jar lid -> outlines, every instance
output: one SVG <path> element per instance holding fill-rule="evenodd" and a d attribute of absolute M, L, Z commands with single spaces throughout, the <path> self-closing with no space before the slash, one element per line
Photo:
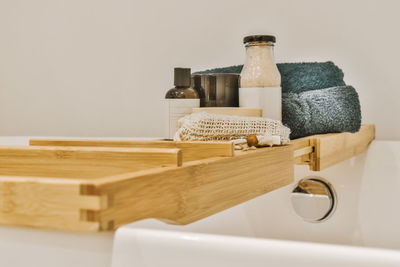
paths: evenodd
<path fill-rule="evenodd" d="M 275 36 L 269 35 L 250 35 L 252 36 L 248 36 L 244 37 L 243 42 L 243 43 L 254 42 L 271 42 L 275 43 L 276 41 L 276 40 Z"/>

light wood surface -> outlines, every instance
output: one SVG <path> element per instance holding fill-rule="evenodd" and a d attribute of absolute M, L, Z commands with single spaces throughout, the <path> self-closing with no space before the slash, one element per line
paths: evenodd
<path fill-rule="evenodd" d="M 75 180 L 71 183 L 71 181 L 60 181 L 55 178 L 46 180 L 30 177 L 8 177 L 0 176 L 0 223 L 3 224 L 17 226 L 27 226 L 39 228 L 53 229 L 69 231 L 86 231 L 90 232 L 97 231 L 100 227 L 99 222 L 90 222 L 80 220 L 80 210 L 84 209 L 99 210 L 106 207 L 101 205 L 102 202 L 100 196 L 84 196 L 80 195 L 80 186 L 79 181 Z"/>
<path fill-rule="evenodd" d="M 290 143 L 293 148 L 294 152 L 294 160 L 296 165 L 310 165 L 310 166 L 314 164 L 314 154 L 315 148 L 313 139 L 309 137 L 304 137 L 306 138 L 295 139 L 297 140 L 292 140 Z"/>
<path fill-rule="evenodd" d="M 156 218 L 174 224 L 187 224 L 206 217 L 276 189 L 292 183 L 294 179 L 293 168 L 293 150 L 288 146 L 265 148 L 254 151 L 243 152 L 232 158 L 214 158 L 186 163 L 181 168 L 172 168 L 153 170 L 146 172 L 128 174 L 95 181 L 98 194 L 113 195 L 113 206 L 108 209 L 97 212 L 96 218 L 114 229 L 129 222 L 147 218 Z"/>
<path fill-rule="evenodd" d="M 182 166 L 180 149 L 130 148 L 118 148 L 34 147 L 0 146 L 0 224 L 26 226 L 73 231 L 99 231 L 102 226 L 100 222 L 87 220 L 85 215 L 107 208 L 111 202 L 107 195 L 95 195 L 91 189 L 93 179 L 152 168 L 166 166 Z"/>
<path fill-rule="evenodd" d="M 332 134 L 325 135 L 321 135 L 316 137 L 316 147 L 315 151 L 316 155 L 316 163 L 315 170 L 322 170 L 329 167 L 334 165 L 344 160 L 352 157 L 364 152 L 375 137 L 375 125 L 363 125 L 358 133 L 354 133 Z"/>
<path fill-rule="evenodd" d="M 261 109 L 255 108 L 251 108 L 231 107 L 205 107 L 201 108 L 193 108 L 193 112 L 192 113 L 206 112 L 216 114 L 230 115 L 239 116 L 261 117 L 262 117 L 263 110 Z"/>
<path fill-rule="evenodd" d="M 182 157 L 180 149 L 150 148 L 118 148 L 96 147 L 66 147 L 34 146 L 30 147 L 6 146 L 0 146 L 0 175 L 5 176 L 28 176 L 51 177 L 88 178 L 95 178 L 120 173 L 135 171 L 162 166 L 180 166 L 182 163 Z"/>
<path fill-rule="evenodd" d="M 268 147 L 245 151 L 233 151 L 233 144 L 229 142 L 222 143 L 153 141 L 31 140 L 32 147 L 0 147 L 0 224 L 18 225 L 60 230 L 93 232 L 113 230 L 122 225 L 146 218 L 154 218 L 175 224 L 185 224 L 193 222 L 292 183 L 294 178 L 294 164 L 308 164 L 313 171 L 321 170 L 365 151 L 375 135 L 375 127 L 371 125 L 364 125 L 358 133 L 348 133 L 321 135 L 294 140 L 289 146 Z M 182 162 L 186 154 L 186 161 Z"/>
<path fill-rule="evenodd" d="M 338 133 L 318 135 L 292 140 L 290 145 L 294 148 L 295 163 L 298 164 L 309 165 L 311 170 L 316 171 L 320 171 L 359 154 L 364 152 L 372 141 L 375 139 L 375 125 L 362 125 L 361 129 L 356 133 Z"/>
<path fill-rule="evenodd" d="M 9 166 L 0 168 L 0 224 L 21 225 L 42 228 L 91 232 L 113 230 L 122 225 L 145 218 L 157 218 L 171 223 L 186 224 L 208 216 L 293 182 L 293 151 L 289 146 L 283 147 L 265 148 L 254 151 L 242 152 L 230 157 L 216 157 L 186 162 L 181 164 L 179 160 L 180 149 L 79 147 L 52 147 L 33 146 L 31 147 L 0 147 L 0 166 Z M 161 152 L 163 161 L 154 161 Z M 204 147 L 209 147 L 209 143 L 203 143 Z M 150 154 L 157 156 L 153 159 Z M 140 167 L 135 166 L 139 161 Z"/>
<path fill-rule="evenodd" d="M 197 141 L 189 142 L 182 142 L 159 140 L 71 140 L 59 139 L 61 140 L 53 139 L 30 139 L 30 146 L 54 146 L 97 147 L 115 147 L 138 148 L 176 148 L 182 150 L 182 159 L 184 162 L 214 157 L 232 157 L 234 152 L 234 147 L 232 142 L 201 142 Z"/>

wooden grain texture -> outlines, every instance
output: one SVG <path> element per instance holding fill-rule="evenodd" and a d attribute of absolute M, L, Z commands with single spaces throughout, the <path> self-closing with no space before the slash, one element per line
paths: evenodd
<path fill-rule="evenodd" d="M 179 160 L 180 150 L 176 149 L 137 148 L 71 147 L 60 146 L 54 147 L 34 146 L 30 147 L 0 147 L 0 223 L 4 224 L 73 231 L 85 231 L 92 232 L 113 230 L 122 225 L 144 218 L 157 218 L 171 223 L 184 224 L 198 220 L 293 182 L 293 150 L 289 147 L 264 148 L 256 151 L 241 152 L 231 157 L 215 157 L 187 162 L 182 165 Z M 132 165 L 132 160 L 146 165 L 150 154 L 157 157 L 158 153 L 163 153 L 175 155 L 169 167 L 159 162 L 150 166 L 144 165 L 139 168 Z M 232 149 L 232 142 L 222 144 L 225 152 L 228 144 Z M 107 172 L 103 165 L 115 172 Z M 126 172 L 120 175 L 121 167 Z M 24 178 L 21 174 L 27 174 Z"/>
<path fill-rule="evenodd" d="M 214 157 L 232 157 L 233 155 L 234 147 L 232 142 L 201 142 L 197 141 L 189 142 L 182 142 L 158 140 L 86 140 L 44 139 L 30 139 L 30 146 L 54 146 L 97 147 L 110 147 L 143 148 L 176 148 L 182 150 L 182 159 L 184 162 Z"/>
<path fill-rule="evenodd" d="M 80 209 L 100 210 L 107 207 L 103 206 L 100 196 L 84 196 L 80 195 L 80 187 L 79 183 L 61 182 L 56 179 L 46 179 L 46 180 L 30 177 L 8 177 L 0 176 L 0 223 L 8 225 L 23 226 L 71 231 L 76 231 L 95 232 L 100 230 L 100 226 L 99 222 L 90 222 L 80 220 Z"/>
<path fill-rule="evenodd" d="M 263 112 L 262 109 L 255 108 L 251 108 L 231 107 L 205 107 L 201 108 L 193 108 L 193 109 L 192 113 L 207 112 L 207 113 L 220 114 L 226 115 L 243 116 L 258 117 L 262 117 Z"/>
<path fill-rule="evenodd" d="M 361 129 L 356 133 L 338 133 L 318 135 L 292 140 L 291 145 L 294 150 L 295 160 L 295 164 L 305 165 L 309 165 L 311 170 L 315 171 L 319 171 L 327 168 L 352 157 L 364 152 L 372 141 L 375 139 L 375 125 L 362 125 Z"/>
<path fill-rule="evenodd" d="M 294 153 L 294 160 L 296 165 L 312 165 L 313 163 L 314 157 L 313 159 L 314 153 L 314 143 L 312 138 L 310 137 L 307 137 L 298 139 L 291 141 L 291 146 L 293 147 Z"/>
<path fill-rule="evenodd" d="M 254 151 L 242 153 L 232 158 L 214 158 L 186 163 L 181 168 L 168 168 L 138 172 L 94 181 L 96 185 L 97 194 L 113 195 L 113 205 L 108 209 L 98 212 L 96 216 L 103 224 L 111 225 L 114 229 L 122 225 L 138 220 L 148 218 L 155 218 L 176 224 L 187 224 L 206 217 L 276 189 L 292 183 L 294 178 L 293 169 L 293 150 L 287 146 L 282 147 L 264 148 Z"/>
<path fill-rule="evenodd" d="M 294 164 L 308 164 L 313 171 L 321 170 L 365 151 L 375 136 L 375 126 L 364 124 L 358 133 L 344 133 L 313 136 L 292 141 L 291 145 L 261 148 L 253 151 L 233 151 L 233 144 L 229 142 L 221 143 L 146 141 L 99 141 L 77 140 L 32 140 L 32 147 L 0 147 L 0 224 L 20 225 L 54 229 L 92 232 L 114 230 L 122 225 L 146 218 L 154 218 L 175 224 L 187 224 L 214 214 L 294 182 Z M 185 158 L 185 153 L 190 155 L 183 164 L 181 158 Z M 35 146 L 39 144 L 50 146 Z"/>
<path fill-rule="evenodd" d="M 183 163 L 180 149 L 130 148 L 82 147 L 45 147 L 34 146 L 30 147 L 6 146 L 0 146 L 0 175 L 11 176 L 28 176 L 51 177 L 88 178 L 93 178 L 162 166 L 179 166 Z"/>
<path fill-rule="evenodd" d="M 335 134 L 319 135 L 315 137 L 316 141 L 315 151 L 316 155 L 316 164 L 313 168 L 313 170 L 317 171 L 325 169 L 347 159 L 357 155 L 364 152 L 372 141 L 375 139 L 375 125 L 363 125 L 358 133 L 347 133 Z"/>
<path fill-rule="evenodd" d="M 0 147 L 0 224 L 24 226 L 72 231 L 96 232 L 109 227 L 93 219 L 90 215 L 107 208 L 112 204 L 112 198 L 107 195 L 94 195 L 92 181 L 96 178 L 157 167 L 168 166 L 181 167 L 181 153 L 179 149 L 131 148 L 92 148 L 82 147 L 78 148 L 68 147 Z"/>

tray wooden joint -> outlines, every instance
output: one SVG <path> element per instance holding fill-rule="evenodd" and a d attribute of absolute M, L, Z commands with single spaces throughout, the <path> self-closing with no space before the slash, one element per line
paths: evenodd
<path fill-rule="evenodd" d="M 297 139 L 292 141 L 292 145 L 294 152 L 295 164 L 300 165 L 309 165 L 311 171 L 320 171 L 336 164 L 359 154 L 365 152 L 369 145 L 375 138 L 375 125 L 363 125 L 357 133 L 343 133 L 318 135 Z"/>
<path fill-rule="evenodd" d="M 99 231 L 110 230 L 114 228 L 114 220 L 108 220 L 104 221 L 101 216 L 102 212 L 112 207 L 113 201 L 113 196 L 108 194 L 101 194 L 96 186 L 92 184 L 80 184 L 80 195 L 85 198 L 86 202 L 90 199 L 94 203 L 92 208 L 89 209 L 85 208 L 80 208 L 80 221 L 87 222 L 97 222 L 99 225 Z"/>

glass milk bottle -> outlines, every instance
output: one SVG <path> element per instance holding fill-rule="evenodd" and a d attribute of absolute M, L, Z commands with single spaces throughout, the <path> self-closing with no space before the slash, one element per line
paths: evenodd
<path fill-rule="evenodd" d="M 273 47 L 276 40 L 274 36 L 268 35 L 254 35 L 243 38 L 246 49 L 247 58 L 241 73 L 240 76 L 239 101 L 239 106 L 249 108 L 261 108 L 263 111 L 263 117 L 278 120 L 282 120 L 282 101 L 281 78 L 279 71 L 275 63 Z"/>

